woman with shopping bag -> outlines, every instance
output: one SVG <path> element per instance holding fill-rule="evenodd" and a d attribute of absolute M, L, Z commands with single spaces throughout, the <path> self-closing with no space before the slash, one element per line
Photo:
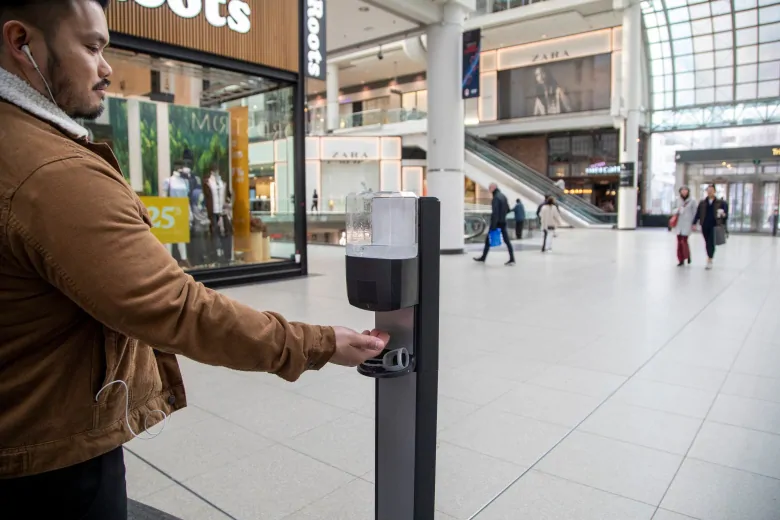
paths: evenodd
<path fill-rule="evenodd" d="M 677 237 L 677 250 L 678 266 L 683 266 L 687 260 L 688 265 L 692 262 L 688 240 L 693 228 L 693 223 L 696 217 L 697 209 L 696 201 L 691 198 L 689 189 L 686 185 L 679 189 L 680 200 L 670 220 L 669 227 L 670 231 L 674 231 Z"/>
<path fill-rule="evenodd" d="M 539 213 L 541 226 L 543 233 L 543 237 L 542 252 L 552 251 L 552 245 L 553 239 L 556 235 L 556 229 L 563 224 L 563 220 L 553 197 L 549 196 Z"/>

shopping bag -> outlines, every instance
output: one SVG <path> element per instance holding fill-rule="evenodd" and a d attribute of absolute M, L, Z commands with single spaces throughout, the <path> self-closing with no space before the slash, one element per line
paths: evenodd
<path fill-rule="evenodd" d="M 494 247 L 502 245 L 502 234 L 500 229 L 496 229 L 489 231 L 489 242 L 491 247 Z"/>
<path fill-rule="evenodd" d="M 726 238 L 726 231 L 724 226 L 719 225 L 714 228 L 714 238 L 716 246 L 720 246 L 726 244 L 727 239 Z"/>
<path fill-rule="evenodd" d="M 672 215 L 669 221 L 668 226 L 669 229 L 673 229 L 677 226 L 678 220 L 678 215 L 674 214 L 676 215 Z"/>

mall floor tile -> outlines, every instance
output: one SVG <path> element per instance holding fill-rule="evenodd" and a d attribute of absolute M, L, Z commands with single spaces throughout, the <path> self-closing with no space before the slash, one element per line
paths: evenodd
<path fill-rule="evenodd" d="M 505 251 L 493 251 L 485 264 L 475 264 L 468 255 L 442 257 L 438 472 L 435 520 L 686 520 L 780 519 L 780 263 L 780 242 L 767 237 L 734 236 L 718 250 L 713 271 L 704 270 L 702 240 L 693 236 L 695 265 L 676 268 L 674 237 L 663 231 L 562 230 L 554 252 L 542 255 L 536 248 L 518 248 L 516 266 L 504 267 Z M 234 372 L 180 358 L 190 406 L 172 416 L 164 432 L 154 439 L 129 442 L 126 453 L 128 493 L 132 499 L 179 519 L 366 520 L 373 518 L 374 388 L 372 382 L 348 368 L 328 366 L 291 384 L 271 375 Z M 372 325 L 373 316 L 347 304 L 342 248 L 311 247 L 310 270 L 319 276 L 223 290 L 225 294 L 257 309 L 278 311 L 290 320 L 343 325 L 362 330 Z"/>

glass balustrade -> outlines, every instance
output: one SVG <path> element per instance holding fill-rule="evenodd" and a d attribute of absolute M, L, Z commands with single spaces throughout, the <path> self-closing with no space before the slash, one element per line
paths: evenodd
<path fill-rule="evenodd" d="M 555 195 L 559 205 L 589 224 L 613 224 L 617 221 L 615 213 L 608 213 L 576 196 L 564 193 L 551 179 L 538 172 L 486 142 L 467 133 L 466 138 L 466 149 L 474 154 L 543 195 L 548 194 Z M 379 109 L 357 112 L 342 118 L 341 123 L 341 128 L 354 128 L 408 122 L 427 118 L 427 112 L 411 109 L 397 108 L 395 109 Z"/>

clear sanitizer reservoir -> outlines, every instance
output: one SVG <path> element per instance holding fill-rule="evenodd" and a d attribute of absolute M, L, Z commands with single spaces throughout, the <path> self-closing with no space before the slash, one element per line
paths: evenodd
<path fill-rule="evenodd" d="M 351 257 L 356 257 L 391 260 L 396 260 L 416 258 L 418 254 L 417 232 L 418 228 L 418 197 L 412 192 L 364 192 L 351 194 L 347 197 L 346 254 Z"/>

